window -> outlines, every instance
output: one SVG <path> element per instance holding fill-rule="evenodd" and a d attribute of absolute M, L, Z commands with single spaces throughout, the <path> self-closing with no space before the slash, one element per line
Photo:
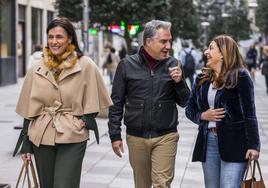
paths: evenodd
<path fill-rule="evenodd" d="M 47 11 L 47 25 L 49 25 L 49 23 L 53 20 L 53 16 L 55 14 L 51 11 Z"/>
<path fill-rule="evenodd" d="M 12 13 L 15 13 L 10 9 L 12 8 L 11 3 L 9 0 L 1 0 L 0 3 L 0 57 L 2 58 L 6 58 L 12 55 L 12 52 L 11 45 L 13 41 L 12 40 L 12 28 L 10 23 L 12 23 L 13 22 L 12 17 L 13 19 Z"/>
<path fill-rule="evenodd" d="M 32 46 L 34 46 L 38 44 L 42 44 L 42 23 L 43 25 L 42 20 L 42 11 L 41 9 L 33 8 L 32 9 Z"/>

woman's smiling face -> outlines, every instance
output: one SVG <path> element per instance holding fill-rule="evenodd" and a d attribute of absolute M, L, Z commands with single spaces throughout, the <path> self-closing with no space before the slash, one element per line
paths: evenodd
<path fill-rule="evenodd" d="M 214 69 L 216 65 L 220 62 L 223 56 L 222 55 L 219 48 L 216 43 L 215 41 L 212 41 L 209 46 L 207 50 L 204 52 L 207 57 L 208 60 L 207 65 L 209 67 L 213 69 Z"/>
<path fill-rule="evenodd" d="M 48 31 L 48 46 L 50 50 L 56 57 L 60 58 L 61 56 L 66 50 L 68 46 L 69 42 L 69 38 L 67 32 L 62 27 L 58 26 L 53 28 Z"/>

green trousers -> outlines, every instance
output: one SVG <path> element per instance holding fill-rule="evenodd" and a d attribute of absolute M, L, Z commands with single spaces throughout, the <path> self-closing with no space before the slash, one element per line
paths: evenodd
<path fill-rule="evenodd" d="M 57 144 L 53 146 L 40 145 L 39 147 L 34 146 L 34 155 L 40 184 L 40 188 L 79 188 L 80 182 L 82 163 L 86 149 L 87 141 L 79 143 L 65 144 Z"/>

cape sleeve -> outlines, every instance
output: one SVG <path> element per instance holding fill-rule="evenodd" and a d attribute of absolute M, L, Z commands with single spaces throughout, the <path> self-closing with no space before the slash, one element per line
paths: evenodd
<path fill-rule="evenodd" d="M 23 117 L 24 118 L 29 119 L 32 117 L 29 117 L 30 99 L 31 92 L 32 88 L 33 74 L 33 69 L 31 68 L 27 73 L 24 80 L 19 97 L 16 107 L 16 113 Z"/>
<path fill-rule="evenodd" d="M 89 62 L 90 66 L 86 66 L 91 70 L 86 69 L 86 88 L 84 92 L 84 98 L 83 102 L 84 114 L 99 112 L 101 111 L 101 109 L 107 108 L 113 104 L 106 87 L 103 79 L 98 69 L 98 68 L 92 60 Z"/>

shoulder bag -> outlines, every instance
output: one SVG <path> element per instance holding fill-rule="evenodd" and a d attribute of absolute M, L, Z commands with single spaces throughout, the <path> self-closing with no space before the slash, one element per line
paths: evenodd
<path fill-rule="evenodd" d="M 28 188 L 39 188 L 39 187 L 35 170 L 34 166 L 32 161 L 28 161 L 28 160 L 24 162 L 21 168 L 19 176 L 16 184 L 16 188 L 20 188 L 19 187 L 21 184 L 21 188 L 23 188 L 25 184 L 25 180 L 27 179 Z M 30 170 L 29 168 L 30 165 Z M 33 181 L 33 186 L 32 184 Z"/>
<path fill-rule="evenodd" d="M 260 166 L 258 160 L 250 161 L 249 159 L 248 163 L 247 168 L 244 175 L 243 180 L 240 185 L 240 188 L 265 188 L 265 186 L 261 171 Z M 259 172 L 260 180 L 256 180 L 255 174 L 256 168 Z M 247 179 L 247 177 L 249 169 L 250 169 L 251 173 L 250 179 Z M 253 162 L 253 166 L 252 168 L 252 164 Z"/>

